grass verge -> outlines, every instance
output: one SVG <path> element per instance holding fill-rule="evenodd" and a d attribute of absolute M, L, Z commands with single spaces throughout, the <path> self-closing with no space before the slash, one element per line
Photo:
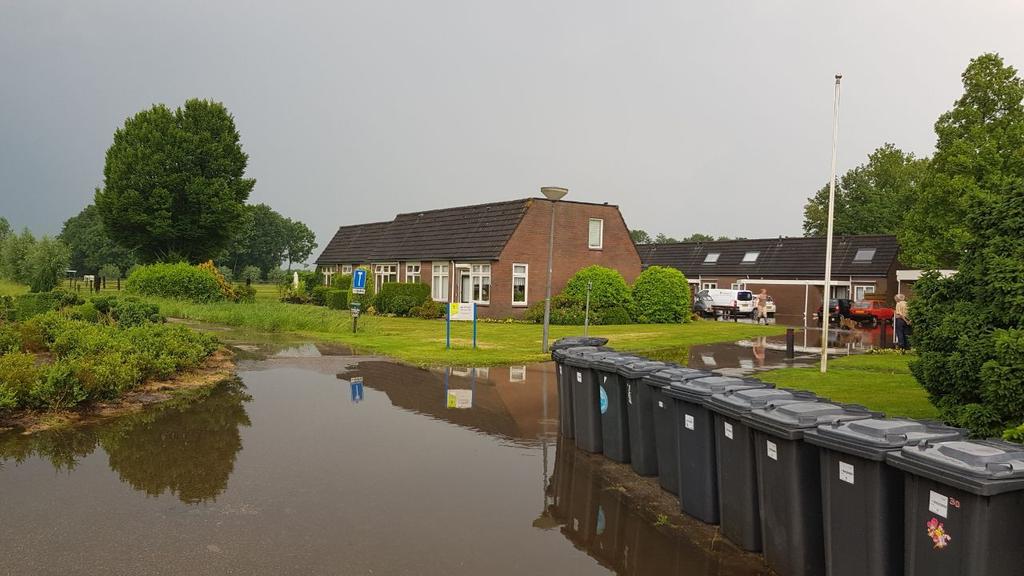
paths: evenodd
<path fill-rule="evenodd" d="M 12 282 L 4 279 L 0 279 L 0 296 L 14 296 L 28 292 L 28 286 Z"/>
<path fill-rule="evenodd" d="M 452 365 L 479 366 L 523 363 L 548 360 L 549 356 L 541 352 L 542 327 L 536 324 L 487 322 L 478 324 L 478 349 L 473 351 L 471 322 L 452 323 L 452 350 L 445 350 L 445 322 L 441 320 L 364 316 L 359 319 L 359 333 L 352 334 L 352 322 L 349 312 L 314 306 L 265 301 L 248 304 L 223 303 L 199 304 L 167 299 L 153 299 L 165 316 L 246 328 L 262 332 L 287 332 L 300 334 L 318 340 L 346 343 L 359 351 L 387 355 L 409 363 L 424 366 Z M 696 322 L 687 324 L 593 326 L 590 334 L 609 337 L 609 345 L 619 350 L 639 353 L 783 333 L 783 327 L 717 322 Z M 551 339 L 582 333 L 582 326 L 552 326 Z"/>
<path fill-rule="evenodd" d="M 910 373 L 909 364 L 916 356 L 912 354 L 879 353 L 849 356 L 829 361 L 828 373 L 822 375 L 817 367 L 786 368 L 758 373 L 756 377 L 780 386 L 809 390 L 837 401 L 862 404 L 871 409 L 881 411 L 892 417 L 898 416 L 923 419 L 939 419 L 938 410 L 929 402 L 927 393 Z"/>

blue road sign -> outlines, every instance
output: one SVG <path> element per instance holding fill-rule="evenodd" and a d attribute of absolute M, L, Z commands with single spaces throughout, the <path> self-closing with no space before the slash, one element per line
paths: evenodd
<path fill-rule="evenodd" d="M 351 395 L 351 401 L 354 403 L 358 403 L 362 401 L 364 397 L 363 377 L 354 377 L 350 379 Z"/>
<path fill-rule="evenodd" d="M 365 294 L 365 290 L 367 277 L 367 271 L 362 268 L 358 268 L 353 271 L 352 286 L 352 292 L 356 294 Z"/>

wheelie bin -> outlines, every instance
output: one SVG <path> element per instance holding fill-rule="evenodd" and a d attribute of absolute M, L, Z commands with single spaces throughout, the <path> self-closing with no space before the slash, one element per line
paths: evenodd
<path fill-rule="evenodd" d="M 1024 573 L 1024 546 L 1021 541 L 1024 530 L 1024 446 L 999 440 L 964 441 L 921 443 L 887 455 L 887 462 L 905 473 L 905 573 L 909 575 L 950 576 L 1017 576 Z"/>
<path fill-rule="evenodd" d="M 782 404 L 769 403 L 766 407 L 752 410 L 743 420 L 755 430 L 755 450 L 765 563 L 782 576 L 812 576 L 824 574 L 825 568 L 819 449 L 803 441 L 804 432 L 825 423 L 882 417 L 879 413 L 869 411 L 862 406 L 813 401 Z"/>
<path fill-rule="evenodd" d="M 673 399 L 678 427 L 677 459 L 679 468 L 678 491 L 681 511 L 705 523 L 719 524 L 719 509 L 717 461 L 714 420 L 714 413 L 705 406 L 705 402 L 714 394 L 771 387 L 767 384 L 756 380 L 721 376 L 713 376 L 672 383 L 664 390 L 666 395 Z"/>
<path fill-rule="evenodd" d="M 573 397 L 573 391 L 574 387 L 572 379 L 571 369 L 563 362 L 572 349 L 578 352 L 589 351 L 597 351 L 603 349 L 596 346 L 558 347 L 559 340 L 552 348 L 551 353 L 552 359 L 556 365 L 556 377 L 558 386 L 559 408 L 559 434 L 566 438 L 574 438 Z"/>
<path fill-rule="evenodd" d="M 742 418 L 752 410 L 765 407 L 769 402 L 779 404 L 822 400 L 811 392 L 776 388 L 760 388 L 732 391 L 713 395 L 705 404 L 715 413 L 715 426 L 721 531 L 726 538 L 747 551 L 756 552 L 762 550 L 761 526 L 754 440 L 753 432 Z"/>
<path fill-rule="evenodd" d="M 603 449 L 601 422 L 601 399 L 595 371 L 592 368 L 593 362 L 604 357 L 620 354 L 613 351 L 591 350 L 582 350 L 578 348 L 570 348 L 564 360 L 573 390 L 573 407 L 574 437 L 577 447 L 592 453 L 601 453 Z"/>
<path fill-rule="evenodd" d="M 650 374 L 670 367 L 667 363 L 657 361 L 643 360 L 627 363 L 619 367 L 619 374 L 625 385 L 628 414 L 627 419 L 630 448 L 630 464 L 635 472 L 643 476 L 652 476 L 658 474 L 657 458 L 655 446 L 652 400 L 653 394 L 648 386 L 642 383 L 643 378 Z"/>
<path fill-rule="evenodd" d="M 655 451 L 658 463 L 658 477 L 661 488 L 678 496 L 679 486 L 678 433 L 677 411 L 674 406 L 674 401 L 665 394 L 665 388 L 674 383 L 681 383 L 689 380 L 718 375 L 707 371 L 678 367 L 674 367 L 655 372 L 645 377 L 643 381 L 651 395 L 651 403 L 654 423 L 655 439 Z"/>
<path fill-rule="evenodd" d="M 618 462 L 625 463 L 630 462 L 630 448 L 628 418 L 627 389 L 625 383 L 618 370 L 621 366 L 643 360 L 635 356 L 623 354 L 622 355 L 606 356 L 594 361 L 592 366 L 599 386 L 600 413 L 602 435 L 603 453 L 608 457 Z"/>
<path fill-rule="evenodd" d="M 820 447 L 823 519 L 825 546 L 826 572 L 829 576 L 857 576 L 867 574 L 882 576 L 903 575 L 903 497 L 904 485 L 902 472 L 885 464 L 887 453 L 924 442 L 956 440 L 962 437 L 964 431 L 938 423 L 901 419 L 870 419 L 828 424 L 805 432 L 805 441 Z"/>

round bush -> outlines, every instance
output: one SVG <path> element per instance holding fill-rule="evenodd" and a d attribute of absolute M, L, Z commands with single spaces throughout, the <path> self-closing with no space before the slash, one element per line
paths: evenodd
<path fill-rule="evenodd" d="M 634 283 L 632 295 L 636 320 L 643 323 L 675 323 L 688 321 L 690 308 L 690 290 L 686 277 L 677 269 L 668 267 L 652 266 L 641 273 Z"/>
<path fill-rule="evenodd" d="M 593 265 L 580 270 L 571 278 L 562 292 L 564 296 L 575 304 L 585 306 L 588 282 L 593 284 L 590 296 L 590 306 L 592 310 L 607 308 L 615 306 L 627 306 L 630 302 L 630 290 L 623 277 L 618 271 L 600 266 Z"/>
<path fill-rule="evenodd" d="M 126 292 L 142 295 L 183 299 L 198 302 L 212 302 L 226 299 L 221 284 L 216 275 L 208 269 L 192 266 L 186 263 L 177 263 L 173 264 L 155 264 L 137 267 L 126 280 L 124 288 Z"/>

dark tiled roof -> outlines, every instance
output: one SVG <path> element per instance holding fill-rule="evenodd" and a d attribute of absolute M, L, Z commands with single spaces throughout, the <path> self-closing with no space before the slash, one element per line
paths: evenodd
<path fill-rule="evenodd" d="M 655 265 L 674 267 L 682 271 L 688 278 L 707 277 L 717 274 L 733 276 L 820 278 L 824 276 L 826 241 L 824 237 L 794 237 L 763 239 L 637 245 L 644 268 Z M 834 276 L 886 276 L 891 266 L 898 256 L 899 247 L 895 236 L 883 235 L 833 237 L 832 271 Z M 871 261 L 854 262 L 857 251 L 863 249 L 876 249 Z M 760 252 L 755 262 L 743 263 L 742 259 L 747 252 Z M 716 263 L 703 263 L 708 253 L 719 253 Z"/>
<path fill-rule="evenodd" d="M 509 201 L 400 214 L 389 222 L 341 227 L 316 261 L 316 264 L 372 262 L 410 260 L 496 260 L 519 224 L 532 199 Z"/>

